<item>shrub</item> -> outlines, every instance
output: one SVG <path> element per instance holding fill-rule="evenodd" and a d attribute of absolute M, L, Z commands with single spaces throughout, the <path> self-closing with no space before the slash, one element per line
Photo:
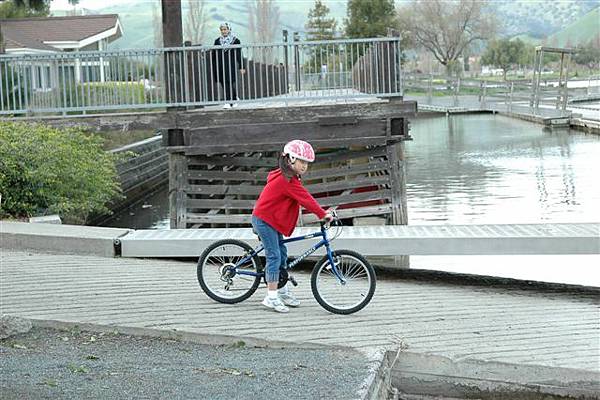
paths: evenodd
<path fill-rule="evenodd" d="M 115 167 L 116 156 L 104 151 L 102 147 L 102 138 L 96 135 L 91 135 L 78 128 L 58 129 L 46 125 L 8 122 L 0 122 L 0 192 L 2 196 L 2 204 L 0 208 L 0 216 L 18 218 L 31 216 L 37 214 L 60 214 L 66 223 L 85 223 L 91 213 L 110 213 L 107 204 L 121 195 Z"/>
<path fill-rule="evenodd" d="M 146 103 L 146 95 L 143 83 L 133 82 L 90 82 L 64 86 L 43 92 L 35 92 L 30 95 L 29 103 L 35 108 L 65 108 L 69 109 L 78 107 L 83 108 L 92 109 L 96 106 L 100 110 L 107 106 L 120 106 Z"/>

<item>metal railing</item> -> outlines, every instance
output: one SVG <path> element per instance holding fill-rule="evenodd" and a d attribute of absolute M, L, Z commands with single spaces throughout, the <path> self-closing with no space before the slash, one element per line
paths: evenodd
<path fill-rule="evenodd" d="M 538 98 L 534 99 L 534 94 L 531 79 L 503 81 L 469 79 L 470 78 L 455 78 L 418 74 L 405 74 L 403 81 L 406 99 L 417 99 L 421 108 L 425 106 L 444 108 L 462 108 L 472 110 L 488 110 L 523 113 L 540 116 L 567 116 L 572 112 L 567 109 L 575 102 L 591 100 L 600 98 L 600 77 L 594 77 L 578 80 L 574 79 L 568 80 L 569 87 L 560 84 L 551 78 L 542 82 L 537 93 Z"/>
<path fill-rule="evenodd" d="M 364 39 L 241 45 L 225 47 L 217 46 L 193 46 L 170 48 L 135 50 L 56 53 L 41 55 L 0 55 L 0 114 L 25 114 L 58 113 L 65 115 L 89 112 L 196 106 L 239 102 L 278 101 L 398 96 L 402 94 L 402 72 L 400 66 L 400 50 L 398 38 Z"/>

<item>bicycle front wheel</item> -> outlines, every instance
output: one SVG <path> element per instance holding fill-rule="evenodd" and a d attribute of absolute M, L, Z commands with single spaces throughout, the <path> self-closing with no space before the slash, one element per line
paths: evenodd
<path fill-rule="evenodd" d="M 365 307 L 373 297 L 376 286 L 376 277 L 374 269 L 363 256 L 355 252 L 347 250 L 333 251 L 333 258 L 338 272 L 343 281 L 334 273 L 328 257 L 326 256 L 315 265 L 311 275 L 311 287 L 314 297 L 321 306 L 332 313 L 341 314 L 350 314 L 358 311 Z"/>
<path fill-rule="evenodd" d="M 225 239 L 218 241 L 210 245 L 200 256 L 197 267 L 197 277 L 202 290 L 211 298 L 219 302 L 231 304 L 240 302 L 248 298 L 255 292 L 259 285 L 261 277 L 258 273 L 262 271 L 260 260 L 256 255 L 238 265 L 238 263 L 254 251 L 251 246 L 242 241 Z"/>

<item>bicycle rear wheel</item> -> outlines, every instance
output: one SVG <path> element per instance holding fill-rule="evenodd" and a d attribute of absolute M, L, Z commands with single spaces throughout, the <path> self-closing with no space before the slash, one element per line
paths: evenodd
<path fill-rule="evenodd" d="M 363 256 L 355 252 L 347 250 L 333 251 L 333 258 L 338 272 L 346 283 L 341 282 L 334 272 L 327 255 L 315 265 L 311 275 L 311 287 L 314 297 L 321 306 L 332 313 L 341 314 L 350 314 L 358 311 L 365 307 L 373 297 L 376 286 L 376 277 L 374 269 Z"/>
<path fill-rule="evenodd" d="M 253 250 L 251 246 L 242 241 L 226 239 L 218 241 L 210 245 L 200 256 L 197 267 L 197 277 L 202 290 L 211 298 L 219 302 L 231 304 L 240 302 L 248 298 L 255 292 L 259 285 L 261 276 L 257 274 L 257 276 L 241 274 L 239 272 L 247 272 L 258 273 L 262 271 L 260 260 L 256 255 L 250 258 L 236 268 L 236 264 L 249 255 Z"/>

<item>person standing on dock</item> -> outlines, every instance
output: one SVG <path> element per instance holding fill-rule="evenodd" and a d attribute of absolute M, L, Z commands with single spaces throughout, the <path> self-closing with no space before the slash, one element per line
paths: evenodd
<path fill-rule="evenodd" d="M 323 209 L 310 193 L 303 187 L 300 177 L 307 171 L 309 163 L 313 162 L 315 158 L 314 150 L 310 144 L 301 140 L 292 140 L 284 146 L 283 152 L 279 158 L 279 168 L 270 172 L 267 178 L 267 183 L 260 194 L 252 214 L 252 226 L 265 247 L 266 261 L 265 275 L 267 283 L 267 295 L 262 303 L 266 307 L 281 313 L 289 312 L 288 306 L 296 307 L 301 304 L 289 290 L 288 284 L 278 291 L 279 274 L 280 268 L 286 269 L 287 261 L 287 248 L 281 241 L 284 236 L 291 236 L 298 219 L 300 206 L 317 215 L 320 219 L 329 221 L 333 219 L 332 215 Z"/>
<path fill-rule="evenodd" d="M 240 40 L 233 34 L 229 23 L 225 22 L 220 24 L 221 36 L 214 40 L 214 46 L 219 46 L 223 48 L 217 48 L 213 53 L 213 75 L 222 86 L 225 100 L 233 101 L 237 100 L 237 91 L 236 87 L 237 73 L 238 68 L 241 74 L 245 73 L 243 66 L 242 53 L 241 48 L 232 48 L 230 46 L 241 45 Z M 230 108 L 236 105 L 229 101 L 223 108 Z"/>

